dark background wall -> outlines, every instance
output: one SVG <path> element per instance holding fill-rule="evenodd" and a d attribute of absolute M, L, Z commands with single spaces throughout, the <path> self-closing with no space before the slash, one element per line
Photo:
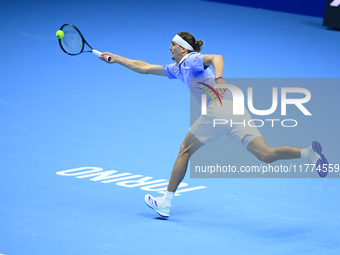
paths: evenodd
<path fill-rule="evenodd" d="M 319 17 L 323 17 L 325 8 L 326 0 L 205 0 L 210 1 L 219 2 L 238 5 L 260 8 L 271 10 L 286 12 L 299 14 Z"/>

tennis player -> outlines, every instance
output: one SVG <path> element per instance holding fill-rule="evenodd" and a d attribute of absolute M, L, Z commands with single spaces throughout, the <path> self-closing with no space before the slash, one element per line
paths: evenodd
<path fill-rule="evenodd" d="M 232 103 L 233 97 L 230 90 L 220 88 L 215 90 L 219 93 L 223 103 L 224 109 L 231 109 L 221 112 L 208 96 L 207 103 L 207 115 L 202 115 L 190 128 L 185 138 L 180 147 L 179 154 L 173 168 L 169 184 L 166 192 L 163 197 L 154 197 L 150 195 L 146 195 L 144 199 L 146 204 L 157 212 L 161 217 L 168 217 L 170 213 L 171 202 L 176 190 L 186 174 L 189 159 L 198 148 L 225 134 L 235 141 L 241 144 L 261 161 L 268 163 L 283 159 L 304 158 L 322 169 L 326 164 L 327 170 L 319 173 L 321 177 L 326 176 L 328 171 L 328 163 L 325 157 L 322 153 L 321 145 L 317 142 L 313 142 L 308 148 L 302 149 L 289 146 L 269 147 L 257 128 L 240 125 L 228 126 L 230 125 L 218 125 L 212 130 L 213 119 L 235 119 L 235 115 L 232 115 Z M 142 61 L 125 58 L 108 52 L 104 53 L 100 56 L 101 60 L 106 61 L 107 57 L 111 56 L 111 64 L 116 63 L 126 67 L 138 73 L 145 74 L 150 74 L 167 77 L 171 79 L 179 79 L 189 88 L 200 103 L 202 90 L 192 88 L 198 84 L 189 83 L 191 78 L 214 79 L 216 84 L 226 84 L 223 78 L 224 61 L 222 55 L 208 54 L 200 54 L 201 48 L 204 42 L 200 40 L 196 41 L 195 37 L 189 33 L 185 32 L 180 32 L 174 36 L 169 47 L 172 59 L 175 63 L 163 66 L 150 64 Z M 244 109 L 245 113 L 242 117 L 242 122 L 244 119 L 252 121 L 247 109 Z M 213 66 L 214 72 L 208 67 Z"/>

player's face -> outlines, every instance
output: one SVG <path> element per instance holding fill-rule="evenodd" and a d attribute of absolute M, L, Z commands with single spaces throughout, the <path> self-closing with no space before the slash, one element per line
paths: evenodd
<path fill-rule="evenodd" d="M 179 62 L 182 58 L 186 51 L 186 50 L 176 43 L 177 42 L 172 41 L 170 46 L 169 48 L 172 54 L 172 59 L 177 62 Z"/>

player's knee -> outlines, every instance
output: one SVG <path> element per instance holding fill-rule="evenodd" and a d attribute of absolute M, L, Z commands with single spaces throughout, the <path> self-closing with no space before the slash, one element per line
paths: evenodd
<path fill-rule="evenodd" d="M 257 158 L 261 161 L 265 163 L 269 163 L 267 164 L 274 162 L 274 160 L 268 155 L 260 155 L 262 156 L 257 156 Z"/>
<path fill-rule="evenodd" d="M 275 161 L 275 153 L 273 149 L 271 148 L 270 148 L 267 150 L 260 153 L 262 154 L 258 155 L 257 154 L 257 158 L 261 161 L 265 163 L 271 163 Z"/>
<path fill-rule="evenodd" d="M 189 151 L 190 146 L 185 142 L 185 141 L 181 143 L 180 148 L 180 152 L 181 154 L 185 153 Z"/>

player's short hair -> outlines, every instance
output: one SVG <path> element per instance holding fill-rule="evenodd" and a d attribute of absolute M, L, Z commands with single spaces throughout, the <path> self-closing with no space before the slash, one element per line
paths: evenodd
<path fill-rule="evenodd" d="M 195 37 L 191 34 L 187 32 L 181 32 L 177 34 L 181 37 L 192 46 L 195 52 L 200 52 L 201 50 L 202 44 L 203 46 L 203 41 L 201 40 L 196 41 Z M 188 50 L 189 53 L 193 51 Z"/>

